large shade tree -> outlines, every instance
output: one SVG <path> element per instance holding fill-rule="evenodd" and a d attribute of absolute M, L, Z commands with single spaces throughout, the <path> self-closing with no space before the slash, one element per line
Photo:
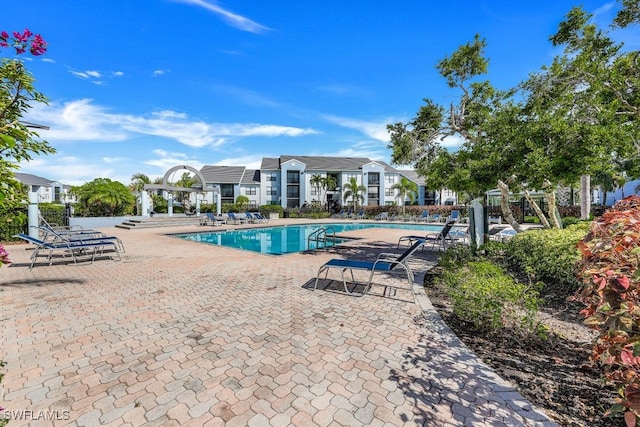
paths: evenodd
<path fill-rule="evenodd" d="M 637 170 L 638 144 L 638 79 L 637 52 L 622 53 L 621 46 L 612 42 L 605 32 L 597 29 L 580 8 L 572 10 L 551 39 L 554 44 L 566 48 L 549 67 L 544 67 L 515 88 L 499 91 L 488 82 L 478 79 L 487 71 L 488 63 L 484 56 L 485 41 L 478 36 L 438 63 L 437 67 L 449 87 L 458 91 L 459 98 L 447 108 L 427 99 L 414 120 L 406 124 L 400 123 L 388 126 L 391 138 L 392 162 L 399 164 L 412 164 L 431 186 L 443 186 L 477 196 L 496 186 L 502 190 L 502 203 L 505 219 L 518 229 L 518 225 L 511 214 L 507 200 L 510 190 L 523 190 L 526 197 L 530 189 L 543 190 L 548 193 L 550 208 L 555 207 L 555 188 L 559 185 L 572 185 L 583 175 L 607 168 L 612 173 L 624 168 L 626 173 L 633 174 Z M 440 148 L 441 139 L 453 135 L 460 137 L 463 142 L 457 152 L 449 153 Z M 544 214 L 537 210 L 544 224 L 548 224 Z M 558 224 L 557 217 L 550 212 L 550 217 Z"/>

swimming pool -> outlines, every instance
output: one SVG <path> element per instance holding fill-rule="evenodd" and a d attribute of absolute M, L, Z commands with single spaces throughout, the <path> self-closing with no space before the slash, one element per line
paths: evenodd
<path fill-rule="evenodd" d="M 175 234 L 174 237 L 209 244 L 257 252 L 265 254 L 280 255 L 316 249 L 320 247 L 332 246 L 352 239 L 338 237 L 334 240 L 330 239 L 319 243 L 313 239 L 309 240 L 309 236 L 323 228 L 327 229 L 330 236 L 332 230 L 336 235 L 341 232 L 377 228 L 404 229 L 424 232 L 429 231 L 439 232 L 443 225 L 438 225 L 387 223 L 328 223 L 326 224 L 314 224 L 275 226 L 215 232 L 206 232 Z"/>

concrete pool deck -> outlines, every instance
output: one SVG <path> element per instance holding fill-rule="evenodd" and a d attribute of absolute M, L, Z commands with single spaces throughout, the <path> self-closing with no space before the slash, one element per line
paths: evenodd
<path fill-rule="evenodd" d="M 419 426 L 554 426 L 552 422 L 468 350 L 442 321 L 419 285 L 425 271 L 436 262 L 434 252 L 419 251 L 411 262 L 417 276 L 413 288 L 419 303 L 414 304 L 403 277 L 393 278 L 377 275 L 370 295 L 358 298 L 321 289 L 312 291 L 317 269 L 331 257 L 370 258 L 381 252 L 396 252 L 395 243 L 407 230 L 370 229 L 344 233 L 363 238 L 344 246 L 307 253 L 272 256 L 214 246 L 170 237 L 166 233 L 221 230 L 217 227 L 184 227 L 168 229 L 123 230 L 111 227 L 102 231 L 121 237 L 126 248 L 123 260 L 73 264 L 38 265 L 29 271 L 27 245 L 7 245 L 13 265 L 0 267 L 1 338 L 0 359 L 7 361 L 0 397 L 1 415 L 13 418 L 9 425 L 71 426 L 202 426 Z M 340 289 L 343 284 L 333 281 L 320 285 Z M 303 222 L 294 220 L 277 220 L 270 225 Z"/>

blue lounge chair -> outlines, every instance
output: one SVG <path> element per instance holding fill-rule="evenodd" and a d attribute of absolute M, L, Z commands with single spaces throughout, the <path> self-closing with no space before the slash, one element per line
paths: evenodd
<path fill-rule="evenodd" d="M 313 290 L 317 289 L 318 282 L 321 275 L 324 271 L 326 280 L 329 269 L 336 269 L 340 270 L 341 276 L 346 294 L 356 296 L 363 296 L 371 287 L 374 273 L 379 272 L 385 273 L 404 272 L 407 276 L 409 286 L 415 303 L 415 295 L 412 290 L 413 280 L 413 274 L 407 263 L 408 257 L 424 244 L 424 240 L 418 240 L 402 254 L 384 253 L 379 254 L 375 261 L 361 260 L 337 259 L 331 259 L 320 267 L 318 271 Z M 353 274 L 353 270 L 361 270 L 370 272 L 369 278 L 362 293 L 353 292 L 348 289 L 345 273 L 348 270 L 351 274 L 351 282 L 356 284 L 355 279 Z"/>
<path fill-rule="evenodd" d="M 125 251 L 124 245 L 120 238 L 113 236 L 108 236 L 101 232 L 93 230 L 82 230 L 78 231 L 72 230 L 68 230 L 64 231 L 60 230 L 56 230 L 48 226 L 44 225 L 39 227 L 42 234 L 42 240 L 48 242 L 56 244 L 59 243 L 82 243 L 105 242 L 113 242 L 117 244 L 119 250 Z"/>
<path fill-rule="evenodd" d="M 33 244 L 36 246 L 31 255 L 31 262 L 29 269 L 33 268 L 36 261 L 41 252 L 48 252 L 47 256 L 47 260 L 51 266 L 53 253 L 56 251 L 62 252 L 63 256 L 70 255 L 76 264 L 78 256 L 89 256 L 92 263 L 95 259 L 96 255 L 104 253 L 105 249 L 113 250 L 117 255 L 119 260 L 121 259 L 119 249 L 117 242 L 111 241 L 98 240 L 90 242 L 74 242 L 70 241 L 64 242 L 48 242 L 21 233 L 14 236 Z"/>
<path fill-rule="evenodd" d="M 461 217 L 460 216 L 460 211 L 458 210 L 452 210 L 447 220 L 448 222 L 451 221 L 456 221 L 454 222 L 460 221 Z"/>
<path fill-rule="evenodd" d="M 428 210 L 423 210 L 422 214 L 418 217 L 417 216 L 416 221 L 422 221 L 426 222 L 428 219 L 430 215 Z"/>
<path fill-rule="evenodd" d="M 433 214 L 427 218 L 426 222 L 441 222 L 442 217 L 441 216 L 440 214 Z"/>
<path fill-rule="evenodd" d="M 260 221 L 258 222 L 264 223 L 269 222 L 269 217 L 262 216 L 261 214 L 256 212 L 257 213 L 253 213 L 254 217 L 255 217 Z"/>
<path fill-rule="evenodd" d="M 242 218 L 235 216 L 236 215 L 232 212 L 228 212 L 227 215 L 228 219 L 227 219 L 226 223 L 232 222 L 235 224 L 242 224 L 247 222 L 246 218 Z"/>
<path fill-rule="evenodd" d="M 375 216 L 374 219 L 376 220 L 387 221 L 389 220 L 389 216 L 388 212 L 381 212 L 381 213 Z"/>
<path fill-rule="evenodd" d="M 437 233 L 432 232 L 422 236 L 416 235 L 406 235 L 399 238 L 397 247 L 399 248 L 403 242 L 407 242 L 410 246 L 416 241 L 423 241 L 425 245 L 427 243 L 431 243 L 431 249 L 435 248 L 436 244 L 443 249 L 445 249 L 445 245 L 447 241 L 453 243 L 453 239 L 450 235 L 451 230 L 455 223 L 456 222 L 450 221 L 445 224 L 441 230 Z"/>
<path fill-rule="evenodd" d="M 246 221 L 250 223 L 258 223 L 260 222 L 252 213 L 247 211 L 245 214 Z"/>
<path fill-rule="evenodd" d="M 225 221 L 220 218 L 215 216 L 212 212 L 208 212 L 206 213 L 205 214 L 205 218 L 201 221 L 201 225 L 210 225 L 214 226 L 221 225 L 225 223 Z"/>

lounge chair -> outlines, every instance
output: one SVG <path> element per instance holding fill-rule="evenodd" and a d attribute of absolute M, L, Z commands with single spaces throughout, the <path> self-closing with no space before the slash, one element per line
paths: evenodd
<path fill-rule="evenodd" d="M 490 240 L 499 241 L 504 242 L 509 240 L 514 237 L 518 233 L 514 229 L 510 228 L 495 228 L 489 231 L 489 236 Z"/>
<path fill-rule="evenodd" d="M 358 212 L 355 216 L 354 215 L 355 219 L 364 219 L 365 217 L 365 211 L 366 210 L 362 209 L 358 211 Z"/>
<path fill-rule="evenodd" d="M 426 222 L 435 222 L 440 223 L 442 219 L 441 215 L 439 214 L 433 214 L 427 218 Z"/>
<path fill-rule="evenodd" d="M 227 215 L 227 219 L 226 223 L 229 224 L 227 223 L 231 222 L 235 224 L 242 224 L 247 222 L 247 220 L 246 218 L 236 217 L 234 213 L 232 212 L 228 212 Z"/>
<path fill-rule="evenodd" d="M 387 221 L 389 220 L 389 216 L 388 212 L 381 212 L 381 213 L 375 216 L 374 219 L 377 220 Z"/>
<path fill-rule="evenodd" d="M 104 253 L 105 249 L 112 249 L 117 255 L 119 261 L 121 258 L 118 243 L 114 241 L 97 240 L 90 242 L 73 241 L 59 242 L 49 242 L 21 233 L 14 236 L 23 240 L 36 246 L 31 255 L 31 262 L 29 269 L 33 268 L 36 261 L 41 252 L 48 252 L 47 256 L 47 260 L 51 266 L 53 253 L 57 251 L 63 252 L 63 257 L 70 254 L 75 264 L 78 257 L 84 255 L 89 256 L 92 263 L 95 259 L 96 255 Z"/>
<path fill-rule="evenodd" d="M 460 227 L 455 225 L 449 232 L 449 237 L 453 243 L 454 242 L 461 241 L 465 243 L 469 242 L 470 238 L 469 231 L 469 225 Z"/>
<path fill-rule="evenodd" d="M 345 213 L 345 209 L 341 209 L 339 212 L 332 215 L 332 218 L 341 218 L 343 217 Z"/>
<path fill-rule="evenodd" d="M 427 222 L 428 219 L 430 215 L 428 210 L 423 210 L 422 214 L 414 219 L 417 221 L 422 221 Z"/>
<path fill-rule="evenodd" d="M 313 290 L 317 289 L 318 282 L 321 275 L 324 271 L 326 280 L 329 269 L 336 269 L 340 270 L 341 276 L 346 294 L 356 296 L 363 296 L 371 287 L 373 276 L 375 272 L 382 272 L 387 273 L 402 272 L 406 273 L 409 286 L 415 302 L 415 295 L 412 290 L 413 280 L 413 274 L 407 263 L 408 257 L 424 244 L 424 240 L 417 240 L 403 254 L 385 253 L 379 254 L 375 261 L 363 260 L 335 259 L 331 259 L 320 267 L 317 274 Z M 353 274 L 353 270 L 360 270 L 370 272 L 368 281 L 365 286 L 365 289 L 361 293 L 349 291 L 345 275 L 347 269 L 351 274 L 351 282 L 356 284 L 355 279 Z"/>
<path fill-rule="evenodd" d="M 213 213 L 209 212 L 207 212 L 201 222 L 201 225 L 210 225 L 214 226 L 221 225 L 225 223 L 225 221 L 220 218 L 216 217 Z"/>
<path fill-rule="evenodd" d="M 458 210 L 452 210 L 451 213 L 447 219 L 448 223 L 449 221 L 453 221 L 457 222 L 461 220 L 460 213 L 460 211 Z"/>
<path fill-rule="evenodd" d="M 397 247 L 399 248 L 403 242 L 407 242 L 410 245 L 414 244 L 415 241 L 423 241 L 424 244 L 431 243 L 431 249 L 434 249 L 437 243 L 444 250 L 447 240 L 453 244 L 453 239 L 450 235 L 451 230 L 456 222 L 450 221 L 445 224 L 441 230 L 437 233 L 432 232 L 422 236 L 416 235 L 409 235 L 401 236 L 398 241 Z"/>
<path fill-rule="evenodd" d="M 125 251 L 124 245 L 120 238 L 113 236 L 108 236 L 101 232 L 94 230 L 69 231 L 65 232 L 60 230 L 56 230 L 44 225 L 39 228 L 41 232 L 43 241 L 56 244 L 61 243 L 83 243 L 106 242 L 113 242 L 117 244 L 119 250 Z"/>
<path fill-rule="evenodd" d="M 257 213 L 253 213 L 253 216 L 258 219 L 259 222 L 264 223 L 269 222 L 269 217 L 262 216 L 261 214 L 256 212 Z"/>
<path fill-rule="evenodd" d="M 260 222 L 252 213 L 247 211 L 245 214 L 246 221 L 250 223 L 256 223 Z"/>

